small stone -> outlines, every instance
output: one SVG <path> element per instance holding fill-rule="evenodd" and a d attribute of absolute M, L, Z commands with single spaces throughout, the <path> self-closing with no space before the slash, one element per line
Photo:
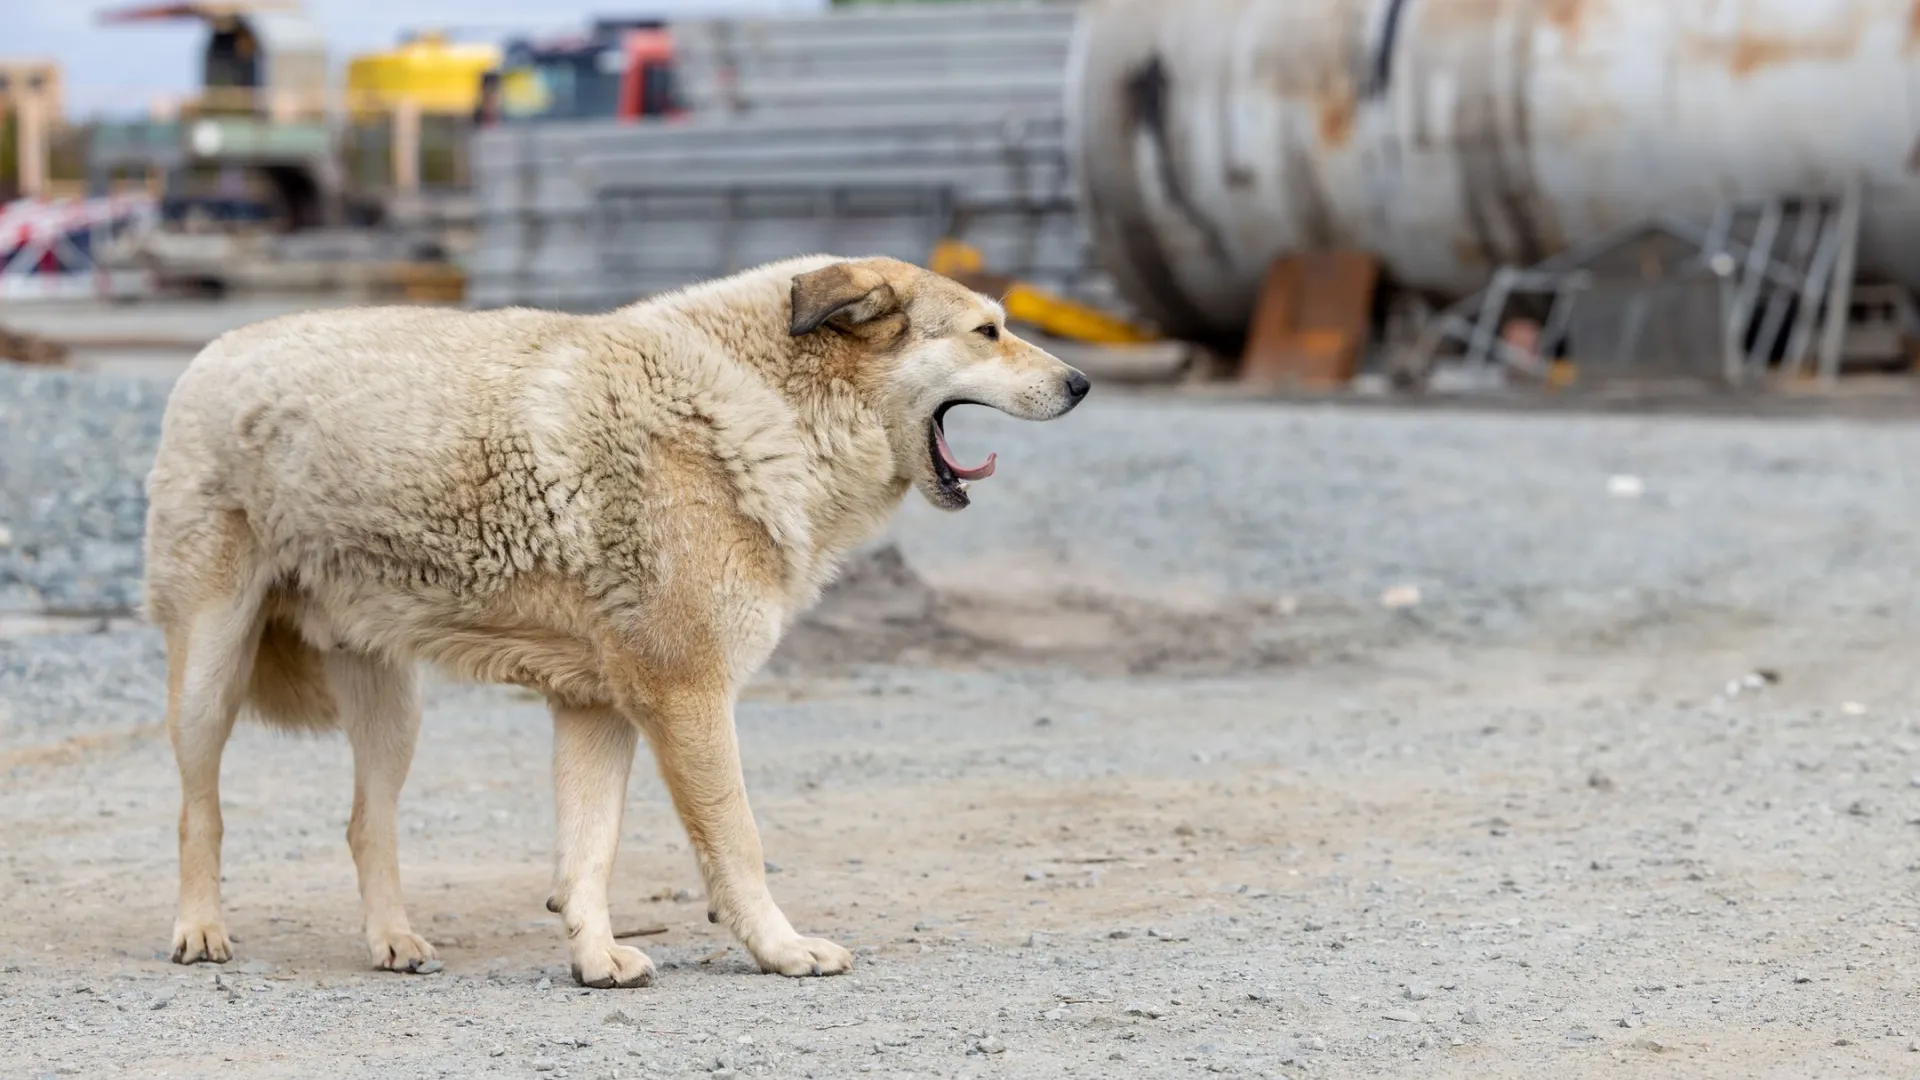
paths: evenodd
<path fill-rule="evenodd" d="M 1465 1045 L 1465 1039 L 1459 1036 L 1455 1036 L 1451 1038 L 1449 1045 L 1456 1047 L 1463 1046 Z"/>
<path fill-rule="evenodd" d="M 551 990 L 552 986 L 552 979 L 547 977 L 542 977 L 536 985 L 536 990 L 541 992 Z"/>
<path fill-rule="evenodd" d="M 1070 1015 L 1069 1011 L 1062 1007 L 1057 1007 L 1043 1013 L 1042 1018 L 1049 1021 L 1057 1021 L 1065 1019 Z"/>
<path fill-rule="evenodd" d="M 557 1062 L 549 1058 L 536 1058 L 529 1064 L 533 1071 L 538 1072 L 547 1072 L 554 1071 L 557 1067 Z"/>
<path fill-rule="evenodd" d="M 1117 929 L 1109 932 L 1108 938 L 1112 940 L 1122 940 L 1132 937 L 1131 931 L 1124 929 Z"/>
<path fill-rule="evenodd" d="M 764 872 L 768 874 L 777 874 L 782 871 L 782 867 L 778 864 L 770 860 L 763 860 L 763 864 Z"/>
<path fill-rule="evenodd" d="M 1150 1019 L 1160 1019 L 1166 1015 L 1166 1011 L 1158 1007 L 1142 1002 L 1133 1002 L 1126 1005 L 1124 1011 L 1126 1015 L 1142 1017 Z"/>
<path fill-rule="evenodd" d="M 1307 920 L 1303 925 L 1303 930 L 1307 932 L 1318 932 L 1325 929 L 1325 925 L 1311 920 Z"/>
<path fill-rule="evenodd" d="M 695 893 L 690 890 L 683 887 L 675 889 L 671 895 L 671 900 L 675 902 L 691 902 L 697 898 Z"/>
<path fill-rule="evenodd" d="M 1052 726 L 1053 720 L 1047 716 L 1040 716 L 1035 719 L 1034 726 L 1039 727 L 1043 727 Z"/>
<path fill-rule="evenodd" d="M 1853 1045 L 1852 1040 L 1846 1037 L 1840 1037 L 1833 1040 L 1833 1046 L 1842 1047 Z"/>
<path fill-rule="evenodd" d="M 1027 948 L 1036 948 L 1043 947 L 1049 943 L 1047 935 L 1042 932 L 1036 931 L 1030 933 L 1025 943 Z"/>
<path fill-rule="evenodd" d="M 1868 711 L 1867 706 L 1862 703 L 1851 701 L 1841 704 L 1841 711 L 1848 716 L 1864 716 Z"/>
<path fill-rule="evenodd" d="M 241 973 L 259 975 L 268 974 L 274 971 L 276 965 L 264 960 L 251 960 L 240 965 L 237 970 Z"/>
<path fill-rule="evenodd" d="M 1601 770 L 1596 768 L 1590 774 L 1588 780 L 1589 787 L 1595 790 L 1606 792 L 1615 790 L 1617 784 L 1610 776 Z"/>
<path fill-rule="evenodd" d="M 1421 591 L 1417 585 L 1406 584 L 1392 587 L 1385 590 L 1380 597 L 1381 606 L 1390 610 L 1403 610 L 1418 606 L 1422 599 Z"/>
<path fill-rule="evenodd" d="M 975 1043 L 974 1049 L 980 1053 L 990 1055 L 1004 1053 L 1006 1049 L 1005 1045 L 997 1036 L 989 1035 Z"/>
<path fill-rule="evenodd" d="M 1610 496 L 1620 499 L 1637 499 L 1645 494 L 1646 487 L 1643 478 L 1630 474 L 1619 474 L 1608 477 L 1607 489 Z"/>
<path fill-rule="evenodd" d="M 1591 1031 L 1583 1028 L 1575 1028 L 1565 1032 L 1565 1038 L 1572 1042 L 1590 1042 L 1598 1040 L 1598 1036 Z"/>
<path fill-rule="evenodd" d="M 1810 974 L 1803 972 L 1797 972 L 1791 977 L 1794 984 L 1808 984 L 1814 980 Z"/>
<path fill-rule="evenodd" d="M 1908 1043 L 1908 1050 L 1911 1052 L 1920 1052 L 1920 1038 L 1915 1038 Z"/>
<path fill-rule="evenodd" d="M 1618 1026 L 1628 1029 L 1638 1028 L 1642 1022 L 1638 1018 L 1632 1015 L 1627 1015 L 1617 1021 Z"/>
<path fill-rule="evenodd" d="M 1460 1013 L 1460 1019 L 1463 1024 L 1473 1025 L 1477 1025 L 1482 1022 L 1480 1013 L 1476 1006 L 1468 1006 Z"/>
<path fill-rule="evenodd" d="M 1030 881 L 1039 881 L 1043 880 L 1048 876 L 1046 870 L 1036 868 L 1025 871 L 1025 880 Z"/>
<path fill-rule="evenodd" d="M 1407 984 L 1403 990 L 1403 994 L 1406 999 L 1412 1001 L 1418 1001 L 1427 1000 L 1430 996 L 1430 991 L 1424 987 L 1416 984 Z"/>
<path fill-rule="evenodd" d="M 1173 831 L 1176 836 L 1185 837 L 1192 837 L 1196 835 L 1196 831 L 1194 827 L 1189 824 L 1183 824 L 1175 826 Z"/>
<path fill-rule="evenodd" d="M 1436 1042 L 1432 1035 L 1423 1033 L 1416 1041 L 1415 1045 L 1417 1049 L 1431 1049 L 1436 1046 Z"/>
<path fill-rule="evenodd" d="M 10 528 L 4 524 L 0 524 L 0 549 L 5 549 L 11 547 L 13 542 L 13 534 Z"/>
<path fill-rule="evenodd" d="M 175 998 L 177 991 L 169 987 L 155 994 L 149 1005 L 150 1010 L 159 1010 L 167 1007 Z"/>
<path fill-rule="evenodd" d="M 637 1019 L 624 1010 L 616 1008 L 604 1015 L 602 1022 L 609 1025 L 637 1026 Z"/>
<path fill-rule="evenodd" d="M 503 1045 L 496 1045 L 488 1051 L 489 1056 L 496 1058 L 504 1056 L 508 1049 Z"/>
<path fill-rule="evenodd" d="M 429 959 L 413 967 L 414 972 L 420 974 L 435 974 L 443 971 L 445 967 L 444 962 L 438 959 Z"/>
<path fill-rule="evenodd" d="M 1408 1010 L 1390 1010 L 1382 1014 L 1382 1019 L 1390 1021 L 1405 1023 L 1420 1023 L 1420 1018 L 1418 1014 Z"/>
<path fill-rule="evenodd" d="M 1644 1039 L 1634 1044 L 1639 1048 L 1654 1053 L 1662 1053 L 1666 1051 L 1667 1045 L 1656 1039 Z"/>
<path fill-rule="evenodd" d="M 1317 1036 L 1311 1036 L 1305 1040 L 1305 1044 L 1310 1050 L 1317 1051 L 1325 1051 L 1327 1048 L 1327 1044 L 1323 1037 Z"/>

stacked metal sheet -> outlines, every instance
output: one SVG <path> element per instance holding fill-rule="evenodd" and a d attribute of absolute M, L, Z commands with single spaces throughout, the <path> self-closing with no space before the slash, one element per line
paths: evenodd
<path fill-rule="evenodd" d="M 702 21 L 674 26 L 686 117 L 671 122 L 531 125 L 488 132 L 476 141 L 474 164 L 482 239 L 470 266 L 469 296 L 475 305 L 527 304 L 571 310 L 597 310 L 761 262 L 801 253 L 884 254 L 922 262 L 940 237 L 953 234 L 982 248 L 988 267 L 1084 297 L 1105 297 L 1111 290 L 1093 269 L 1067 165 L 1063 115 L 1065 63 L 1076 11 L 1071 2 L 1006 2 L 849 9 L 808 17 Z"/>

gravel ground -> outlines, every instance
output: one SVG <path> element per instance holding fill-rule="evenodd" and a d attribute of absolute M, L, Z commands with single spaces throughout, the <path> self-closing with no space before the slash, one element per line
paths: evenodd
<path fill-rule="evenodd" d="M 1920 449 L 1910 425 L 1840 421 L 1494 415 L 1204 403 L 1108 393 L 1054 426 L 959 413 L 952 424 L 962 457 L 1000 451 L 1002 468 L 957 518 L 910 504 L 892 535 L 906 561 L 833 599 L 742 704 L 741 740 L 779 896 L 797 925 L 855 947 L 861 960 L 848 978 L 793 982 L 762 976 L 704 921 L 695 866 L 657 778 L 636 776 L 614 911 L 663 969 L 654 989 L 577 991 L 545 899 L 551 811 L 542 710 L 507 690 L 436 685 L 404 812 L 402 856 L 414 921 L 440 945 L 446 971 L 420 978 L 366 972 L 343 833 L 351 786 L 345 745 L 240 732 L 227 758 L 227 900 L 240 955 L 224 969 L 168 966 L 176 780 L 158 724 L 162 657 L 145 629 L 0 642 L 0 815 L 10 918 L 0 930 L 0 1020 L 12 1075 L 466 1076 L 1167 1076 L 1912 1075 L 1920 1066 L 1914 973 L 1920 769 L 1912 566 L 1920 519 L 1903 467 Z M 1 613 L 123 608 L 137 596 L 139 487 L 165 384 L 0 371 Z"/>

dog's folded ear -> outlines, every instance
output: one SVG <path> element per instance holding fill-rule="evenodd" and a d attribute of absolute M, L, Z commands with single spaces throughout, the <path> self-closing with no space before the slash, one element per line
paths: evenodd
<path fill-rule="evenodd" d="M 894 313 L 899 309 L 898 297 L 879 271 L 851 262 L 842 262 L 793 277 L 792 281 L 790 335 L 797 336 L 807 334 L 829 323 L 848 328 Z"/>

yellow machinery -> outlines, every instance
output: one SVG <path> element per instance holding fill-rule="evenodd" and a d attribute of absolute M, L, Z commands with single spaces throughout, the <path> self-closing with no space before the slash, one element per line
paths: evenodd
<path fill-rule="evenodd" d="M 929 260 L 929 269 L 999 299 L 1011 320 L 1031 325 L 1052 336 L 1100 345 L 1136 345 L 1160 340 L 1160 335 L 1141 325 L 1006 276 L 984 272 L 982 254 L 969 244 L 949 238 L 936 245 Z"/>
<path fill-rule="evenodd" d="M 345 84 L 351 109 L 357 112 L 387 112 L 403 101 L 411 101 L 423 115 L 471 114 L 479 102 L 482 75 L 500 65 L 501 50 L 489 44 L 451 44 L 439 33 L 417 35 L 394 50 L 358 55 L 349 64 Z"/>

